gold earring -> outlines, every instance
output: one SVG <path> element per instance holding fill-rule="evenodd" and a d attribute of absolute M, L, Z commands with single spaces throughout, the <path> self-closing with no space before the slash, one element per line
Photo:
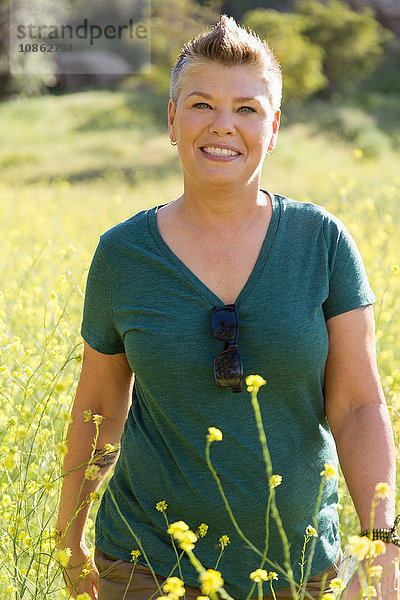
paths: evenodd
<path fill-rule="evenodd" d="M 171 137 L 170 140 L 171 145 L 175 146 L 177 145 L 177 141 L 172 139 Z"/>

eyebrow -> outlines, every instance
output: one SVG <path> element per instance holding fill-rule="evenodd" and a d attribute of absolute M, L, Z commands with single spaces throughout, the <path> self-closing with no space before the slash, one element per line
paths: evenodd
<path fill-rule="evenodd" d="M 194 91 L 189 94 L 185 99 L 186 100 L 191 96 L 195 95 L 203 97 L 208 99 L 212 99 L 212 95 L 209 94 L 205 92 L 198 91 Z M 255 97 L 249 96 L 251 97 L 242 96 L 241 97 L 237 97 L 233 99 L 234 101 L 239 102 L 246 102 L 253 101 L 258 102 L 258 99 Z"/>

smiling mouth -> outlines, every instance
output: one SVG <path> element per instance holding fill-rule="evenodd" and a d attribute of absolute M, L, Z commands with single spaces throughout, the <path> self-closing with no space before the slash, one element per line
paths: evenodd
<path fill-rule="evenodd" d="M 203 152 L 211 156 L 236 157 L 235 156 L 240 156 L 240 152 L 232 150 L 227 148 L 223 148 L 210 146 L 204 146 L 200 148 Z"/>

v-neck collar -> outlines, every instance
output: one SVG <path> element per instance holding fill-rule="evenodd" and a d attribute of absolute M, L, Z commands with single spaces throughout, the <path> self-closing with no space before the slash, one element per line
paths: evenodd
<path fill-rule="evenodd" d="M 164 240 L 160 233 L 157 222 L 157 213 L 158 209 L 165 205 L 161 204 L 149 209 L 147 214 L 149 230 L 159 249 L 182 274 L 207 300 L 211 305 L 216 307 L 224 305 L 223 301 L 190 270 L 186 265 L 170 248 Z M 281 206 L 279 197 L 263 189 L 260 190 L 267 193 L 271 199 L 272 209 L 271 219 L 262 245 L 254 267 L 238 296 L 235 303 L 238 307 L 243 303 L 257 282 L 266 264 L 271 249 L 277 234 L 281 213 Z"/>

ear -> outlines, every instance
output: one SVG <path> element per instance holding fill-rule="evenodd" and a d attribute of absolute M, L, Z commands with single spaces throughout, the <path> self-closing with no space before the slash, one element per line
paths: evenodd
<path fill-rule="evenodd" d="M 268 151 L 271 152 L 273 151 L 276 145 L 280 121 L 281 111 L 279 110 L 275 112 L 274 119 L 272 126 L 273 130 L 270 142 L 268 147 Z"/>
<path fill-rule="evenodd" d="M 168 106 L 168 122 L 169 134 L 171 139 L 176 138 L 175 133 L 174 121 L 175 119 L 175 107 L 173 102 L 170 98 Z"/>

